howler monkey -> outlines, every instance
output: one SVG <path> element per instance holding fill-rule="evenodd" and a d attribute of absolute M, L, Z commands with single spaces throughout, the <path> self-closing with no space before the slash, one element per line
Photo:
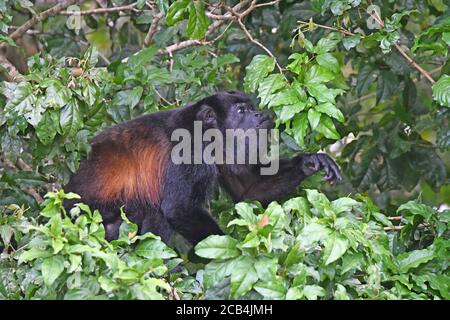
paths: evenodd
<path fill-rule="evenodd" d="M 341 180 L 341 176 L 338 168 L 334 161 L 325 154 L 300 154 L 289 160 L 280 160 L 278 172 L 274 175 L 260 175 L 258 164 L 177 164 L 172 160 L 171 151 L 176 142 L 170 141 L 174 129 L 181 129 L 194 134 L 194 121 L 201 121 L 203 130 L 214 128 L 225 134 L 225 129 L 270 129 L 273 125 L 271 117 L 266 113 L 256 110 L 249 97 L 240 92 L 230 91 L 215 94 L 182 108 L 169 110 L 142 116 L 107 129 L 93 139 L 91 151 L 87 159 L 81 162 L 78 172 L 72 176 L 65 189 L 79 194 L 83 202 L 100 211 L 103 216 L 107 239 L 117 239 L 121 218 L 119 208 L 123 205 L 129 219 L 138 225 L 140 234 L 150 231 L 160 236 L 167 243 L 173 231 L 177 231 L 193 245 L 211 234 L 222 234 L 221 230 L 205 208 L 214 184 L 218 182 L 231 196 L 234 201 L 249 199 L 259 201 L 263 204 L 279 199 L 294 191 L 302 180 L 320 169 L 325 171 L 327 181 Z M 64 204 L 69 208 L 74 201 Z"/>

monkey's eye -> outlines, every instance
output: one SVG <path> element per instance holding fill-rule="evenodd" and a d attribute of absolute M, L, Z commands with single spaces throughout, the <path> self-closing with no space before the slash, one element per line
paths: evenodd
<path fill-rule="evenodd" d="M 238 107 L 238 111 L 237 109 L 238 113 L 242 113 L 245 112 L 245 107 L 242 106 Z"/>

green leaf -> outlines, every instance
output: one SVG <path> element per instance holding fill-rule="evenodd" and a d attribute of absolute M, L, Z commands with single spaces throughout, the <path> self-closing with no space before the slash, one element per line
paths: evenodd
<path fill-rule="evenodd" d="M 328 237 L 330 233 L 330 229 L 318 223 L 314 222 L 313 223 L 307 224 L 301 231 L 299 235 L 296 240 L 300 243 L 302 247 L 307 249 L 311 246 L 317 242 L 323 242 Z"/>
<path fill-rule="evenodd" d="M 177 256 L 177 254 L 160 240 L 156 239 L 146 239 L 139 242 L 134 252 L 138 255 L 145 258 L 150 259 L 167 259 L 172 258 Z"/>
<path fill-rule="evenodd" d="M 255 224 L 257 221 L 256 215 L 254 214 L 252 205 L 249 204 L 244 202 L 241 202 L 237 204 L 236 203 L 235 207 L 237 214 L 240 216 L 246 221 L 251 224 Z"/>
<path fill-rule="evenodd" d="M 410 252 L 406 252 L 398 256 L 398 260 L 399 270 L 402 273 L 408 272 L 409 270 L 418 266 L 423 263 L 425 263 L 433 259 L 435 256 L 433 251 L 429 249 L 424 249 L 422 250 L 415 250 Z"/>
<path fill-rule="evenodd" d="M 333 72 L 334 73 L 339 73 L 340 69 L 340 66 L 338 60 L 330 53 L 324 53 L 316 56 L 316 62 L 322 67 Z"/>
<path fill-rule="evenodd" d="M 333 210 L 336 214 L 347 211 L 351 211 L 353 207 L 359 204 L 359 202 L 351 198 L 347 197 L 341 197 L 331 202 L 331 206 Z"/>
<path fill-rule="evenodd" d="M 287 289 L 283 281 L 281 280 L 274 280 L 270 281 L 261 281 L 257 282 L 254 286 L 254 289 L 259 293 L 266 299 L 281 300 L 285 299 L 286 293 L 287 293 Z"/>
<path fill-rule="evenodd" d="M 382 102 L 388 99 L 393 95 L 396 90 L 398 84 L 398 80 L 396 76 L 395 76 L 393 72 L 389 71 L 382 70 L 378 78 L 377 87 L 377 102 Z"/>
<path fill-rule="evenodd" d="M 319 65 L 314 65 L 306 72 L 305 77 L 305 82 L 306 86 L 308 86 L 312 84 L 315 84 L 324 83 L 334 79 L 334 74 L 327 69 Z"/>
<path fill-rule="evenodd" d="M 269 102 L 268 105 L 269 107 L 284 106 L 299 103 L 300 98 L 297 92 L 294 88 L 290 87 L 288 87 L 276 93 Z"/>
<path fill-rule="evenodd" d="M 343 257 L 342 261 L 341 270 L 341 274 L 344 274 L 349 271 L 353 269 L 358 269 L 360 270 L 364 263 L 364 255 L 361 253 L 353 253 L 349 254 L 349 253 Z"/>
<path fill-rule="evenodd" d="M 330 207 L 330 202 L 324 194 L 317 191 L 318 190 L 310 189 L 305 189 L 307 196 L 308 201 L 313 205 L 313 207 L 319 210 L 319 212 L 323 212 L 325 209 Z"/>
<path fill-rule="evenodd" d="M 308 118 L 311 129 L 311 130 L 315 130 L 320 121 L 321 115 L 321 113 L 316 111 L 316 110 L 312 108 L 308 110 Z"/>
<path fill-rule="evenodd" d="M 303 102 L 299 102 L 291 105 L 287 105 L 283 106 L 279 116 L 279 119 L 283 122 L 287 122 L 287 121 L 292 119 L 295 115 L 304 110 L 307 104 Z"/>
<path fill-rule="evenodd" d="M 41 142 L 45 145 L 49 145 L 52 142 L 58 131 L 59 121 L 59 112 L 52 110 L 48 110 L 45 112 L 43 117 L 36 128 L 36 134 Z"/>
<path fill-rule="evenodd" d="M 347 51 L 355 47 L 360 43 L 361 39 L 361 38 L 360 34 L 357 34 L 353 36 L 347 36 L 343 38 L 342 43 L 344 47 Z"/>
<path fill-rule="evenodd" d="M 132 69 L 132 70 L 141 68 L 147 64 L 152 60 L 158 49 L 157 47 L 148 47 L 150 48 L 145 48 L 133 55 L 128 59 L 127 66 Z"/>
<path fill-rule="evenodd" d="M 427 222 L 432 216 L 436 214 L 436 211 L 432 208 L 426 205 L 421 203 L 417 200 L 413 200 L 401 205 L 397 210 L 397 213 L 403 212 L 403 216 L 410 224 L 414 223 L 414 217 L 417 216 L 423 217 Z"/>
<path fill-rule="evenodd" d="M 335 49 L 337 45 L 341 40 L 336 38 L 331 38 L 334 37 L 338 34 L 336 33 L 332 33 L 326 38 L 322 38 L 316 43 L 314 51 L 316 54 L 320 54 L 325 53 L 331 51 Z"/>
<path fill-rule="evenodd" d="M 322 116 L 319 124 L 316 129 L 316 131 L 320 133 L 327 138 L 332 139 L 336 139 L 334 140 L 340 139 L 340 136 L 335 127 L 334 124 L 330 118 L 326 116 Z"/>
<path fill-rule="evenodd" d="M 24 252 L 19 256 L 18 263 L 19 265 L 24 262 L 32 261 L 38 258 L 45 258 L 51 256 L 52 256 L 52 252 L 48 250 L 44 250 L 37 248 L 33 248 Z"/>
<path fill-rule="evenodd" d="M 61 256 L 50 256 L 52 257 L 45 258 L 43 262 L 41 267 L 42 269 L 42 274 L 44 282 L 47 286 L 51 286 L 64 270 L 64 258 Z"/>
<path fill-rule="evenodd" d="M 319 83 L 308 83 L 307 88 L 308 92 L 320 102 L 330 102 L 335 105 L 335 97 L 339 94 L 343 93 L 344 91 L 340 89 L 333 89 L 329 88 L 323 84 Z"/>
<path fill-rule="evenodd" d="M 207 30 L 209 21 L 207 17 L 204 5 L 202 1 L 193 1 L 189 6 L 189 18 L 187 27 L 186 32 L 188 37 L 192 39 L 199 39 L 204 37 Z"/>
<path fill-rule="evenodd" d="M 167 14 L 165 18 L 166 19 L 166 23 L 170 26 L 174 25 L 178 22 L 184 19 L 185 19 L 186 15 L 188 12 L 188 8 L 191 2 L 190 0 L 178 0 L 174 2 L 173 2 L 169 8 L 167 12 Z"/>
<path fill-rule="evenodd" d="M 275 66 L 275 61 L 273 58 L 266 55 L 255 55 L 250 64 L 246 68 L 246 75 L 244 79 L 244 88 L 246 92 L 255 92 L 258 88 L 260 82 L 271 72 L 272 72 Z"/>
<path fill-rule="evenodd" d="M 441 77 L 432 87 L 433 97 L 433 99 L 443 106 L 448 107 L 450 107 L 450 75 L 443 74 Z"/>
<path fill-rule="evenodd" d="M 325 265 L 327 265 L 335 261 L 341 257 L 347 251 L 348 247 L 348 240 L 339 235 L 335 233 L 328 238 L 327 239 L 324 244 L 324 253 L 323 258 L 325 261 Z"/>
<path fill-rule="evenodd" d="M 319 112 L 327 114 L 327 115 L 336 119 L 340 122 L 344 122 L 344 116 L 340 110 L 333 104 L 329 102 L 325 102 L 327 103 L 321 103 L 314 107 L 315 110 Z"/>
<path fill-rule="evenodd" d="M 267 77 L 260 82 L 258 90 L 258 97 L 261 98 L 261 105 L 267 105 L 273 97 L 272 93 L 274 93 L 285 86 L 286 84 L 284 79 L 282 75 L 278 73 L 276 74 L 272 74 Z"/>
<path fill-rule="evenodd" d="M 81 115 L 79 109 L 78 102 L 75 100 L 71 100 L 71 102 L 64 107 L 61 111 L 59 121 L 63 134 L 70 136 L 74 136 L 79 129 L 81 128 L 82 124 L 82 120 Z"/>
<path fill-rule="evenodd" d="M 252 289 L 254 284 L 258 281 L 258 276 L 254 266 L 254 261 L 252 257 L 245 256 L 238 260 L 234 265 L 231 275 L 231 280 L 230 293 L 232 298 L 238 298 L 244 295 Z"/>
<path fill-rule="evenodd" d="M 289 60 L 293 60 L 287 67 L 290 71 L 296 73 L 296 74 L 300 74 L 301 72 L 301 65 L 307 62 L 308 60 L 308 55 L 305 53 L 292 53 L 288 58 Z"/>
<path fill-rule="evenodd" d="M 235 264 L 239 259 L 230 259 L 223 261 L 213 261 L 207 264 L 205 268 L 203 279 L 205 288 L 210 288 L 217 285 L 221 282 L 227 277 L 231 275 L 233 269 Z"/>
<path fill-rule="evenodd" d="M 324 297 L 326 292 L 325 291 L 323 288 L 317 285 L 305 285 L 303 289 L 303 295 L 309 300 L 317 300 L 318 297 Z"/>
<path fill-rule="evenodd" d="M 237 247 L 238 241 L 229 236 L 223 236 L 213 235 L 208 237 L 200 242 L 195 246 L 195 251 L 198 256 L 211 259 L 217 259 L 224 260 L 237 257 L 241 255 L 240 251 Z"/>
<path fill-rule="evenodd" d="M 297 142 L 299 146 L 303 147 L 304 145 L 304 140 L 306 136 L 309 125 L 307 112 L 301 112 L 300 114 L 296 114 L 294 119 L 292 123 L 292 129 L 295 141 Z"/>
<path fill-rule="evenodd" d="M 346 289 L 343 285 L 339 284 L 337 284 L 337 287 L 334 293 L 334 298 L 337 300 L 350 300 L 350 298 L 347 293 Z"/>

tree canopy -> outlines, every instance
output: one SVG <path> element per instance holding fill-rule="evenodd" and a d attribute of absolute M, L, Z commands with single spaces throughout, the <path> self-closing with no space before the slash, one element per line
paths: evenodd
<path fill-rule="evenodd" d="M 450 299 L 449 261 L 450 149 L 450 9 L 444 0 L 304 0 L 241 0 L 160 0 L 152 1 L 100 0 L 96 1 L 0 0 L 0 242 L 5 246 L 0 256 L 0 299 L 213 299 L 224 298 L 282 299 Z M 343 170 L 344 182 L 331 186 L 323 182 L 322 172 L 304 180 L 295 197 L 263 207 L 257 202 L 234 203 L 218 188 L 209 207 L 227 235 L 207 237 L 193 249 L 202 260 L 188 258 L 189 245 L 179 236 L 167 245 L 153 234 L 137 235 L 137 228 L 124 213 L 119 239 L 107 242 L 100 213 L 81 203 L 66 213 L 61 201 L 79 197 L 61 189 L 89 152 L 89 142 L 103 129 L 143 114 L 180 107 L 218 91 L 240 89 L 252 97 L 260 109 L 271 111 L 281 132 L 281 153 L 287 157 L 299 152 L 325 151 L 333 156 Z"/>

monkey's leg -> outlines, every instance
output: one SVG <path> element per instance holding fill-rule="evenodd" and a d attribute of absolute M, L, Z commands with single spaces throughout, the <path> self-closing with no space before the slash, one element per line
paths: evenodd
<path fill-rule="evenodd" d="M 188 208 L 184 206 L 172 206 L 174 205 L 163 208 L 164 214 L 172 228 L 178 232 L 190 242 L 194 245 L 210 235 L 222 235 L 223 233 L 215 221 L 205 209 L 197 207 Z"/>

